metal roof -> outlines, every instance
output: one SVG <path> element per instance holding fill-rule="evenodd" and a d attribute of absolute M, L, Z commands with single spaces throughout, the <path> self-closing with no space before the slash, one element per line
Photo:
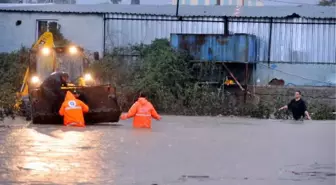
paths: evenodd
<path fill-rule="evenodd" d="M 44 3 L 46 4 L 38 3 L 31 3 L 27 4 L 17 3 L 0 3 L 0 8 L 7 7 L 16 7 L 31 6 L 41 6 L 50 5 L 54 5 L 54 3 Z"/>
<path fill-rule="evenodd" d="M 286 17 L 295 14 L 307 18 L 336 18 L 336 14 L 335 7 L 315 6 L 265 6 L 261 7 L 247 6 L 238 8 L 235 6 L 195 6 L 181 5 L 179 11 L 179 16 L 203 16 L 216 17 L 229 16 L 227 17 L 235 16 L 236 12 L 241 17 Z M 26 12 L 49 13 L 62 13 L 85 14 L 100 14 L 109 13 L 143 15 L 150 15 L 175 16 L 176 10 L 176 6 L 172 5 L 125 5 L 105 4 L 83 5 L 63 5 L 59 4 L 55 5 L 32 5 L 28 6 L 23 4 L 22 6 L 0 6 L 0 12 Z"/>

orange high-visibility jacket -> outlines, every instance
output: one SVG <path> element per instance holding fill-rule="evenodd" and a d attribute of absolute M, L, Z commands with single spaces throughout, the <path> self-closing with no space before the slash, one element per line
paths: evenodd
<path fill-rule="evenodd" d="M 65 98 L 65 100 L 62 105 L 59 111 L 60 116 L 64 116 L 64 125 L 66 126 L 70 124 L 73 126 L 84 127 L 85 125 L 85 123 L 83 113 L 87 113 L 89 111 L 89 107 L 86 104 L 79 100 L 75 98 L 75 97 L 71 92 L 67 91 Z"/>
<path fill-rule="evenodd" d="M 121 119 L 127 119 L 133 117 L 134 117 L 133 123 L 133 127 L 138 128 L 151 128 L 151 121 L 152 117 L 158 120 L 162 119 L 153 106 L 149 101 L 144 98 L 139 98 L 137 102 L 134 103 L 130 109 L 127 114 L 123 114 L 121 117 Z"/>

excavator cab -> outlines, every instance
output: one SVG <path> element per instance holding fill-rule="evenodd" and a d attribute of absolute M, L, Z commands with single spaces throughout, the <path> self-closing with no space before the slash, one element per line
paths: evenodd
<path fill-rule="evenodd" d="M 69 79 L 70 83 L 65 87 L 60 87 L 60 91 L 73 91 L 80 92 L 80 96 L 84 99 L 90 109 L 89 113 L 85 114 L 85 121 L 89 124 L 104 122 L 118 122 L 121 114 L 121 109 L 117 102 L 116 93 L 116 89 L 109 84 L 97 84 L 91 74 L 87 73 L 87 69 L 89 65 L 89 59 L 85 58 L 84 50 L 78 46 L 72 44 L 60 47 L 54 47 L 52 33 L 46 31 L 35 44 L 31 50 L 30 57 L 29 66 L 26 73 L 21 90 L 21 98 L 23 103 L 21 107 L 25 109 L 25 114 L 32 119 L 32 123 L 43 124 L 62 123 L 62 118 L 52 110 L 57 109 L 57 110 L 61 107 L 50 107 L 52 100 L 43 94 L 40 86 L 46 78 L 47 78 L 53 73 L 59 71 L 65 72 L 69 74 Z M 61 101 L 59 105 L 64 101 L 64 96 Z"/>

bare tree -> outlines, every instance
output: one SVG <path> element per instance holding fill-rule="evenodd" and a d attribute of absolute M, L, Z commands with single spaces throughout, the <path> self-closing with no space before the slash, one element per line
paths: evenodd
<path fill-rule="evenodd" d="M 138 4 L 139 5 L 140 4 L 140 0 L 132 0 L 131 3 L 132 4 Z"/>
<path fill-rule="evenodd" d="M 112 0 L 110 1 L 114 4 L 119 4 L 122 0 Z"/>
<path fill-rule="evenodd" d="M 319 5 L 322 6 L 336 6 L 336 1 L 334 0 L 320 0 Z"/>

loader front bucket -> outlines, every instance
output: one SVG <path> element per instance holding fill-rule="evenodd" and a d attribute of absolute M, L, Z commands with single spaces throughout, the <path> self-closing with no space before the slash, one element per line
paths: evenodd
<path fill-rule="evenodd" d="M 101 86 L 79 87 L 73 87 L 78 91 L 84 96 L 85 102 L 89 107 L 89 112 L 84 115 L 87 124 L 92 124 L 106 122 L 118 122 L 121 114 L 121 109 L 117 101 L 115 89 L 109 85 L 105 85 Z M 30 99 L 32 107 L 32 122 L 35 124 L 63 124 L 62 117 L 57 113 L 53 112 L 51 105 L 52 100 L 49 99 L 43 96 L 40 89 L 34 89 L 30 94 Z M 60 103 L 59 101 L 59 106 L 64 101 L 63 97 Z M 62 91 L 67 91 L 67 89 L 62 89 Z M 60 106 L 55 109 L 59 110 Z"/>

